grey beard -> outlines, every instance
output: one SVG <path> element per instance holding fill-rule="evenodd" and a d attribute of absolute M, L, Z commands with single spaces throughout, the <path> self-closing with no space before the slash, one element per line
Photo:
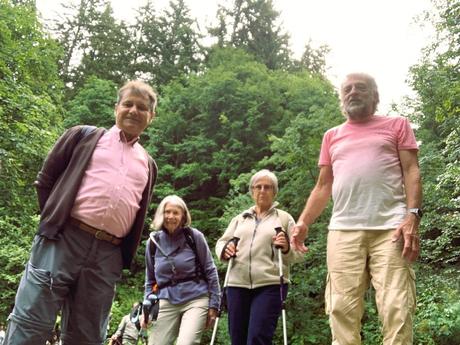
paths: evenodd
<path fill-rule="evenodd" d="M 354 119 L 356 120 L 365 118 L 372 114 L 368 106 L 364 104 L 360 104 L 358 105 L 352 106 L 348 106 L 345 110 L 345 112 L 349 118 Z"/>

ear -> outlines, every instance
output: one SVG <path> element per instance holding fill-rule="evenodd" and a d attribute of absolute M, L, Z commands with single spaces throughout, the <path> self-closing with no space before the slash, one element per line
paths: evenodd
<path fill-rule="evenodd" d="M 155 111 L 151 111 L 149 112 L 150 116 L 148 123 L 149 121 L 149 124 L 152 122 L 156 115 Z"/>

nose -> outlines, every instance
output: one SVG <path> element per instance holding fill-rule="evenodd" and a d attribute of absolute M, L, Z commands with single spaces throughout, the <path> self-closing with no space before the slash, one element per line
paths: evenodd
<path fill-rule="evenodd" d="M 357 94 L 359 90 L 355 85 L 353 85 L 350 90 L 349 93 L 351 95 Z"/>
<path fill-rule="evenodd" d="M 136 105 L 134 104 L 130 107 L 129 112 L 130 113 L 136 113 L 137 111 L 138 110 Z"/>

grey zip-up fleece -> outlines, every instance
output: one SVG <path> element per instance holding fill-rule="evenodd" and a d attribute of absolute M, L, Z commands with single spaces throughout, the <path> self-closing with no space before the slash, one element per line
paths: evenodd
<path fill-rule="evenodd" d="M 275 207 L 275 203 L 264 218 L 259 221 L 256 220 L 254 206 L 233 218 L 223 235 L 216 243 L 216 253 L 218 258 L 222 259 L 222 253 L 227 243 L 235 236 L 239 238 L 237 255 L 234 259 L 233 265 L 229 274 L 228 286 L 247 288 L 251 289 L 269 285 L 275 285 L 280 283 L 278 259 L 278 251 L 272 244 L 272 237 L 276 234 L 275 227 L 281 227 L 290 236 L 294 221 L 290 214 Z M 303 254 L 290 249 L 287 253 L 282 254 L 284 283 L 289 283 L 290 274 L 289 269 L 290 265 L 303 260 Z"/>

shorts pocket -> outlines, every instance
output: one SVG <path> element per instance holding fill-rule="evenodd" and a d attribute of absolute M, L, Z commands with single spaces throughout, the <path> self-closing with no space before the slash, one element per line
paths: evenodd
<path fill-rule="evenodd" d="M 413 311 L 414 313 L 416 306 L 416 286 L 415 282 L 416 278 L 414 270 L 410 267 L 409 268 L 409 276 L 407 284 L 408 284 L 407 290 L 408 292 L 408 306 L 412 313 Z"/>
<path fill-rule="evenodd" d="M 37 268 L 30 262 L 29 261 L 26 267 L 26 276 L 28 281 L 35 285 L 46 286 L 51 288 L 52 286 L 52 276 L 50 271 L 43 269 Z"/>
<path fill-rule="evenodd" d="M 325 293 L 325 311 L 326 315 L 328 315 L 330 314 L 331 306 L 331 297 L 332 299 L 331 290 L 331 283 L 330 274 L 328 273 L 327 275 Z"/>

